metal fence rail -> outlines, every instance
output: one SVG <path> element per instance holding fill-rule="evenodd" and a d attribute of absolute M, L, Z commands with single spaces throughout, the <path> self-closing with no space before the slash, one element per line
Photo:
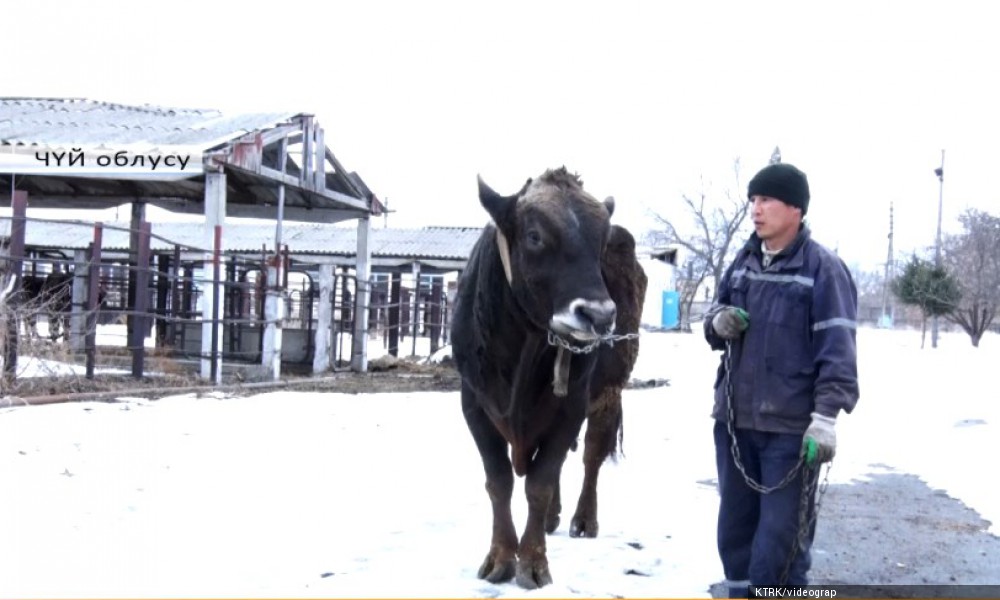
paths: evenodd
<path fill-rule="evenodd" d="M 58 361 L 83 366 L 88 379 L 104 369 L 128 367 L 133 377 L 141 378 L 149 373 L 148 357 L 155 358 L 154 372 L 173 362 L 172 370 L 186 360 L 209 360 L 214 368 L 223 361 L 250 365 L 265 362 L 267 329 L 277 327 L 284 332 L 283 363 L 315 366 L 317 339 L 328 340 L 329 368 L 349 366 L 352 334 L 357 315 L 356 294 L 366 294 L 367 335 L 383 352 L 395 355 L 417 354 L 419 338 L 431 353 L 447 344 L 451 308 L 443 276 L 376 273 L 360 285 L 350 268 L 291 261 L 287 246 L 277 253 L 264 247 L 255 255 L 180 244 L 153 234 L 147 222 L 133 228 L 95 223 L 58 221 L 63 226 L 90 232 L 86 248 L 61 248 L 59 239 L 43 246 L 24 247 L 25 231 L 46 219 L 26 218 L 15 197 L 14 216 L 0 219 L 0 227 L 12 232 L 0 249 L 0 282 L 10 288 L 0 300 L 0 313 L 5 323 L 2 339 L 6 378 L 17 379 L 18 355 L 58 357 Z M 104 241 L 113 235 L 121 240 L 123 232 L 130 239 L 128 249 L 110 246 Z M 281 316 L 268 316 L 268 297 L 279 298 Z M 218 311 L 206 310 L 206 302 L 217 295 L 223 298 Z M 330 275 L 324 291 L 320 271 L 325 268 Z M 201 338 L 205 335 L 221 336 L 209 345 Z M 279 281 L 267 281 L 269 271 L 279 273 Z M 316 337 L 322 327 L 326 336 Z"/>

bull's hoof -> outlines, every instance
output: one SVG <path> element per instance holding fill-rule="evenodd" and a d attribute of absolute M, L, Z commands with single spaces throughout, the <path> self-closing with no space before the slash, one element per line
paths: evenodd
<path fill-rule="evenodd" d="M 515 576 L 516 562 L 513 556 L 502 558 L 497 557 L 491 552 L 487 556 L 477 573 L 478 578 L 487 580 L 491 583 L 502 583 L 510 580 Z"/>
<path fill-rule="evenodd" d="M 596 538 L 598 534 L 599 525 L 596 519 L 586 519 L 575 516 L 571 521 L 569 533 L 571 537 L 577 538 L 581 537 Z"/>
<path fill-rule="evenodd" d="M 553 581 L 545 558 L 538 558 L 533 560 L 524 560 L 518 561 L 516 571 L 516 582 L 521 588 L 528 589 L 536 589 L 551 584 Z"/>

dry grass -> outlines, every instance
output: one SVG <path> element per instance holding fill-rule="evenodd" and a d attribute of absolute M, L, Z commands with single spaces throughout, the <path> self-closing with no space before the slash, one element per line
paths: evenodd
<path fill-rule="evenodd" d="M 80 365 L 84 358 L 71 352 L 66 340 L 55 341 L 39 336 L 29 324 L 34 320 L 46 322 L 47 308 L 34 303 L 10 304 L 0 297 L 0 362 L 5 354 L 9 322 L 18 323 L 18 363 L 20 372 L 13 378 L 0 378 L 0 397 L 28 399 L 73 395 L 76 400 L 82 395 L 117 391 L 139 393 L 144 390 L 203 388 L 210 384 L 201 378 L 192 362 L 179 361 L 172 357 L 170 348 L 147 349 L 145 364 L 146 377 L 135 379 L 129 374 L 98 374 L 91 380 L 80 374 L 69 374 L 67 365 Z M 297 365 L 283 365 L 281 385 L 308 390 L 347 393 L 362 393 L 457 390 L 460 386 L 457 373 L 451 365 L 426 364 L 419 359 L 385 357 L 371 361 L 368 373 L 339 372 L 332 376 L 315 377 Z M 222 382 L 227 391 L 238 393 L 242 385 L 249 391 L 257 383 L 269 383 L 270 373 L 258 365 L 235 366 L 231 362 Z M 131 369 L 130 352 L 126 347 L 102 346 L 97 348 L 96 364 L 101 368 L 114 367 L 127 371 Z M 32 376 L 26 376 L 30 367 Z"/>

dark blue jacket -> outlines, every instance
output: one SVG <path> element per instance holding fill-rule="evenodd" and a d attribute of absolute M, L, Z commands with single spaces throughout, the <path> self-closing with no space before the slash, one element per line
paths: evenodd
<path fill-rule="evenodd" d="M 738 254 L 721 281 L 716 304 L 705 318 L 705 335 L 713 350 L 724 350 L 727 342 L 717 336 L 711 324 L 712 317 L 724 304 L 743 308 L 750 314 L 750 325 L 742 337 L 732 342 L 731 352 L 733 400 L 737 427 L 781 433 L 803 433 L 810 423 L 810 413 L 814 411 L 835 418 L 841 410 L 851 413 L 859 397 L 856 360 L 856 333 L 857 291 L 849 270 L 840 258 L 813 240 L 804 225 L 792 244 L 777 255 L 767 269 L 762 268 L 761 241 L 755 233 Z M 713 417 L 721 421 L 728 421 L 724 377 L 725 353 L 717 375 Z"/>

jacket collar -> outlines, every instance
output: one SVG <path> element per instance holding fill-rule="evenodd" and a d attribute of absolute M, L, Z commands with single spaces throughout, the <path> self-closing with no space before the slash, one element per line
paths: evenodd
<path fill-rule="evenodd" d="M 804 245 L 811 237 L 811 233 L 807 226 L 803 223 L 800 227 L 799 231 L 790 245 L 778 253 L 771 264 L 772 266 L 776 265 L 783 269 L 797 269 L 804 264 Z M 759 269 L 762 257 L 761 245 L 763 241 L 754 232 L 744 246 L 744 251 L 758 259 L 754 264 Z"/>

